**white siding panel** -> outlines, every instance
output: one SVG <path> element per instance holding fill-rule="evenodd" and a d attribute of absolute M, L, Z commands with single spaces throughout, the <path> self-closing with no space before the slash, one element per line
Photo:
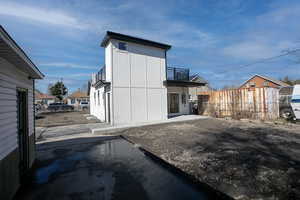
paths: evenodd
<path fill-rule="evenodd" d="M 114 117 L 116 124 L 125 124 L 130 122 L 131 120 L 131 109 L 130 88 L 114 88 L 114 97 L 113 101 L 114 105 Z"/>
<path fill-rule="evenodd" d="M 161 88 L 162 86 L 162 81 L 161 76 L 162 78 L 161 69 L 161 63 L 160 58 L 154 57 L 147 56 L 147 75 L 148 87 L 153 88 Z"/>
<path fill-rule="evenodd" d="M 0 86 L 6 88 L 15 89 L 16 87 L 16 85 L 4 80 L 1 80 L 0 78 Z"/>
<path fill-rule="evenodd" d="M 2 127 L 9 124 L 16 124 L 17 122 L 17 118 L 3 118 L 5 119 L 0 119 L 0 126 Z"/>
<path fill-rule="evenodd" d="M 16 112 L 17 110 L 17 109 L 16 105 L 11 105 L 13 106 L 0 106 L 0 114 L 3 113 L 12 112 Z"/>
<path fill-rule="evenodd" d="M 17 98 L 15 94 L 5 94 L 1 93 L 0 98 L 0 100 L 15 100 L 15 102 Z"/>
<path fill-rule="evenodd" d="M 0 58 L 0 161 L 12 151 L 17 148 L 18 144 L 17 139 L 17 88 L 28 89 L 28 120 L 29 136 L 34 132 L 33 122 L 34 118 L 33 113 L 33 80 L 28 79 L 28 75 L 18 69 L 2 58 Z"/>
<path fill-rule="evenodd" d="M 110 42 L 107 47 L 105 49 L 105 59 L 106 75 L 106 80 L 107 82 L 111 82 L 112 72 L 112 46 Z"/>
<path fill-rule="evenodd" d="M 131 97 L 132 111 L 131 109 L 132 115 L 132 121 L 137 122 L 142 122 L 147 121 L 147 104 L 146 89 L 144 88 L 132 88 L 131 91 Z"/>
<path fill-rule="evenodd" d="M 152 121 L 155 121 L 163 119 L 162 112 L 162 90 L 160 89 L 149 89 L 148 92 L 148 119 Z"/>
<path fill-rule="evenodd" d="M 6 113 L 0 114 L 0 120 L 7 119 L 11 120 L 16 119 L 17 119 L 17 113 L 15 112 L 10 112 Z"/>
<path fill-rule="evenodd" d="M 130 85 L 130 58 L 128 53 L 119 52 L 116 56 L 116 60 L 117 64 L 115 65 L 114 66 L 113 72 L 114 86 L 117 87 L 129 87 Z"/>
<path fill-rule="evenodd" d="M 0 94 L 7 94 L 16 95 L 16 90 L 15 89 L 5 88 L 0 86 Z"/>
<path fill-rule="evenodd" d="M 16 100 L 12 100 L 0 99 L 0 105 L 3 106 L 16 106 Z"/>
<path fill-rule="evenodd" d="M 146 57 L 142 55 L 136 54 L 131 54 L 131 86 L 134 87 L 146 87 L 146 74 L 147 70 L 146 61 Z"/>

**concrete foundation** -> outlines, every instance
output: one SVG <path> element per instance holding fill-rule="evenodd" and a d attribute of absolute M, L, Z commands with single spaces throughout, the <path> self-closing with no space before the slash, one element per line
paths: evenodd
<path fill-rule="evenodd" d="M 0 161 L 0 199 L 3 200 L 9 200 L 13 198 L 20 186 L 21 182 L 20 178 L 19 163 L 19 150 L 18 148 L 13 151 L 10 154 Z M 31 168 L 35 160 L 35 139 L 33 133 L 29 138 L 29 162 L 30 168 Z M 28 170 L 28 173 L 30 173 L 30 170 Z"/>
<path fill-rule="evenodd" d="M 12 199 L 15 194 L 17 191 L 20 185 L 19 170 L 19 151 L 17 148 L 2 160 L 0 162 L 0 199 L 7 200 Z"/>

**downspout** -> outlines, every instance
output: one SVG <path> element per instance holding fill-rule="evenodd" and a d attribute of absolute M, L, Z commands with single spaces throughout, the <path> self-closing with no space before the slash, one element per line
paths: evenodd
<path fill-rule="evenodd" d="M 165 88 L 166 86 L 166 95 L 167 103 L 166 110 L 167 116 L 166 115 L 167 119 L 169 115 L 169 106 L 168 91 L 168 85 L 166 84 Z M 167 50 L 165 50 L 165 80 L 167 83 L 167 76 L 168 78 L 167 74 L 168 72 L 167 67 L 168 69 L 167 65 L 168 67 L 167 62 Z"/>
<path fill-rule="evenodd" d="M 113 73 L 114 75 L 113 70 L 114 66 L 113 65 L 113 48 L 114 46 L 112 41 L 110 41 L 111 45 L 111 87 L 110 102 L 110 107 L 112 107 L 108 110 L 110 110 L 110 123 L 113 127 L 115 123 L 114 120 L 115 122 L 114 113 L 114 100 L 113 85 L 114 84 L 113 79 L 114 81 L 113 77 Z"/>

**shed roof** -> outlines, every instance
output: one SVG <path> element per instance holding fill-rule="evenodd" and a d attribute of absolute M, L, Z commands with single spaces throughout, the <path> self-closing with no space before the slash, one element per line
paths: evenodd
<path fill-rule="evenodd" d="M 106 47 L 106 46 L 111 39 L 115 39 L 124 41 L 136 43 L 148 46 L 151 46 L 163 49 L 168 50 L 171 48 L 171 45 L 166 44 L 141 38 L 132 36 L 119 33 L 108 31 L 107 31 L 105 36 L 102 41 L 101 45 L 102 47 Z"/>
<path fill-rule="evenodd" d="M 0 57 L 2 57 L 14 65 L 22 71 L 23 71 L 28 74 L 31 78 L 38 79 L 42 79 L 44 76 L 39 70 L 36 66 L 26 54 L 12 38 L 0 24 Z"/>

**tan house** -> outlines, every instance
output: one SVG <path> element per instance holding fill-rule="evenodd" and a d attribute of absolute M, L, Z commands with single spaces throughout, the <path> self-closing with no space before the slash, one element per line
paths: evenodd
<path fill-rule="evenodd" d="M 78 107 L 79 107 L 81 102 L 89 102 L 89 94 L 88 96 L 87 92 L 83 92 L 79 90 L 77 90 L 77 91 L 73 93 L 67 97 L 67 104 L 70 105 L 74 106 L 75 108 Z"/>
<path fill-rule="evenodd" d="M 278 80 L 268 77 L 256 74 L 242 84 L 241 85 L 239 88 L 262 88 L 266 87 L 273 88 L 279 88 L 286 87 L 290 86 L 290 85 L 286 83 L 279 80 Z"/>
<path fill-rule="evenodd" d="M 53 96 L 39 92 L 40 91 L 35 91 L 35 104 L 50 105 L 50 104 L 55 102 L 56 98 L 57 97 Z"/>

